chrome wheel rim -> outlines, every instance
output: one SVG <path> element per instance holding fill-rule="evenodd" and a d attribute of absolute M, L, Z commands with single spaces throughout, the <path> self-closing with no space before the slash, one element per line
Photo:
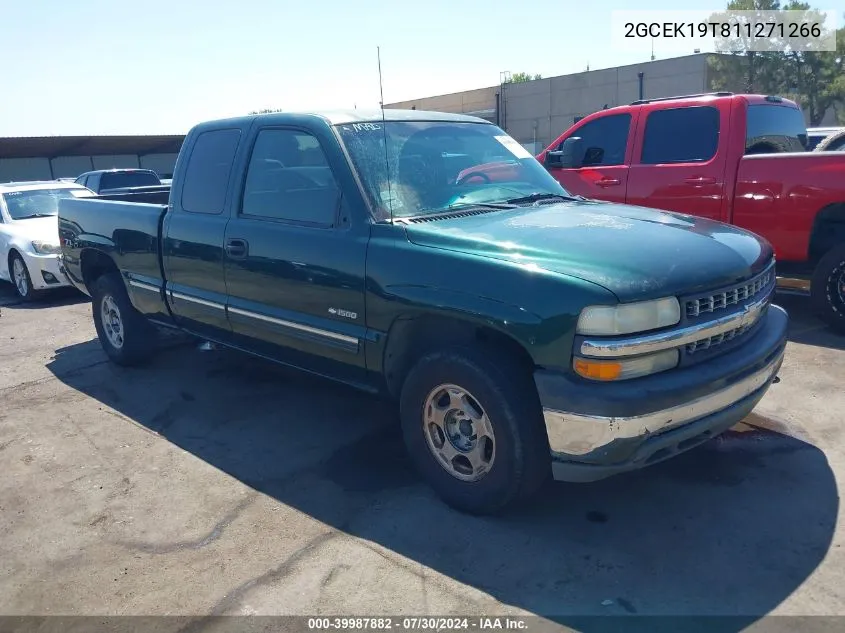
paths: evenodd
<path fill-rule="evenodd" d="M 15 257 L 13 261 L 13 276 L 15 285 L 18 292 L 24 298 L 28 293 L 28 281 L 25 268 L 21 258 Z"/>
<path fill-rule="evenodd" d="M 101 313 L 103 328 L 106 336 L 109 342 L 114 348 L 121 349 L 124 342 L 124 331 L 120 311 L 111 295 L 107 295 L 102 299 L 101 308 Z"/>
<path fill-rule="evenodd" d="M 453 384 L 442 384 L 433 389 L 426 399 L 423 411 L 423 429 L 429 449 L 436 460 L 448 473 L 459 480 L 472 482 L 483 478 L 492 468 L 495 458 L 495 438 L 489 418 L 477 399 L 465 389 Z"/>

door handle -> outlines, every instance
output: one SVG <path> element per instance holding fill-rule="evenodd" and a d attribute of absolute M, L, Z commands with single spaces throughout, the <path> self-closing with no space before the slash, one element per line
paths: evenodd
<path fill-rule="evenodd" d="M 690 177 L 683 180 L 687 184 L 696 185 L 715 184 L 716 180 L 716 177 L 706 177 L 703 176 L 699 177 Z"/>
<path fill-rule="evenodd" d="M 248 244 L 246 240 L 235 238 L 227 239 L 224 248 L 227 256 L 231 259 L 245 259 L 248 254 Z"/>
<path fill-rule="evenodd" d="M 610 178 L 603 178 L 595 182 L 595 184 L 600 187 L 607 187 L 620 185 L 621 183 L 620 179 Z"/>

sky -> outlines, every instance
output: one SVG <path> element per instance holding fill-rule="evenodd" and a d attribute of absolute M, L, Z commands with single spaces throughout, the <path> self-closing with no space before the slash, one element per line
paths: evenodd
<path fill-rule="evenodd" d="M 4 36 L 0 40 L 0 136 L 127 134 L 182 134 L 199 121 L 246 114 L 251 110 L 270 107 L 291 111 L 377 107 L 380 101 L 376 47 L 381 47 L 384 103 L 495 85 L 503 71 L 539 73 L 546 77 L 649 60 L 651 42 L 642 41 L 636 51 L 611 36 L 612 11 L 632 8 L 631 0 L 437 0 L 413 1 L 271 0 L 187 0 L 116 2 L 112 0 L 0 0 Z M 694 44 L 684 41 L 655 43 L 657 59 L 692 53 Z M 637 0 L 636 9 L 670 11 L 684 5 L 676 0 Z M 721 10 L 725 1 L 687 0 L 686 8 Z M 845 0 L 826 1 L 827 6 L 845 5 Z"/>

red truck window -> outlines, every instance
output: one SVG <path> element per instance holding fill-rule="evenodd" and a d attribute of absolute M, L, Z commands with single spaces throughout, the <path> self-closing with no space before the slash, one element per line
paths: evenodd
<path fill-rule="evenodd" d="M 807 133 L 804 118 L 797 108 L 780 105 L 761 104 L 749 106 L 747 112 L 747 121 L 746 154 L 790 152 L 803 152 L 808 146 Z"/>
<path fill-rule="evenodd" d="M 718 109 L 710 106 L 658 110 L 650 113 L 647 118 L 644 136 L 641 163 L 650 164 L 705 162 L 713 158 L 718 148 L 720 124 L 720 114 Z"/>
<path fill-rule="evenodd" d="M 583 139 L 585 154 L 582 166 L 600 166 L 620 165 L 624 164 L 626 150 L 631 119 L 631 114 L 620 114 L 603 117 L 584 124 L 571 135 Z"/>

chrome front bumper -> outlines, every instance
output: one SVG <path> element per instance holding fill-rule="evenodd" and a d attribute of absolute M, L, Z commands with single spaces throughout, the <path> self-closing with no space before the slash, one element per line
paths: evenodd
<path fill-rule="evenodd" d="M 782 307 L 770 306 L 763 317 L 765 321 L 746 343 L 726 354 L 700 364 L 636 380 L 599 384 L 548 371 L 534 373 L 541 400 L 555 478 L 567 481 L 591 481 L 646 466 L 688 449 L 726 430 L 747 416 L 763 396 L 776 377 L 784 358 L 788 318 Z"/>
<path fill-rule="evenodd" d="M 644 438 L 668 431 L 728 408 L 767 385 L 775 376 L 783 361 L 783 353 L 764 369 L 729 387 L 685 404 L 643 415 L 630 417 L 610 417 L 594 416 L 544 409 L 544 415 L 551 452 L 574 456 L 591 453 L 618 440 Z"/>

